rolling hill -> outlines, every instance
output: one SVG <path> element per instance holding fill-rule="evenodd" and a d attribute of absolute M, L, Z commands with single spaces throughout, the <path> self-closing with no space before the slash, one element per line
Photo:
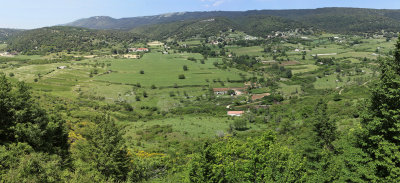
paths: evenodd
<path fill-rule="evenodd" d="M 71 27 L 64 27 L 59 26 L 55 27 L 48 27 L 37 29 L 24 31 L 10 38 L 9 40 L 8 49 L 24 53 L 39 54 L 47 52 L 57 52 L 66 50 L 69 51 L 89 51 L 109 47 L 115 44 L 121 44 L 134 42 L 139 40 L 140 36 L 132 33 L 112 30 L 95 30 L 83 28 Z"/>

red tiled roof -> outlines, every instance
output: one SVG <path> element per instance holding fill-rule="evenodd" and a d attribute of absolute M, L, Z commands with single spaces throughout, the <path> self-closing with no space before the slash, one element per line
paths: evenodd
<path fill-rule="evenodd" d="M 228 111 L 227 114 L 230 115 L 235 115 L 244 114 L 244 111 Z"/>
<path fill-rule="evenodd" d="M 216 92 L 222 91 L 237 90 L 244 90 L 247 88 L 213 88 L 213 91 Z"/>

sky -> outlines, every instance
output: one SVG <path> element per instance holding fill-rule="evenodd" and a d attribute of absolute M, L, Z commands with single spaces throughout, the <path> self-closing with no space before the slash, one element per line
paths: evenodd
<path fill-rule="evenodd" d="M 143 16 L 175 12 L 202 11 L 237 11 L 269 9 L 309 9 L 325 7 L 351 7 L 364 8 L 387 9 L 400 9 L 400 0 L 302 0 L 0 0 L 0 28 L 12 28 L 29 29 L 62 24 L 71 22 L 82 18 L 86 18 L 94 16 L 109 16 L 116 18 Z"/>

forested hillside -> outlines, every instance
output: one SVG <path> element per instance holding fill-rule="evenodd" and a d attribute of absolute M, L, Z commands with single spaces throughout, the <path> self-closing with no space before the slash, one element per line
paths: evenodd
<path fill-rule="evenodd" d="M 65 25 L 99 29 L 119 29 L 128 30 L 148 25 L 162 24 L 197 19 L 205 19 L 219 17 L 223 17 L 232 20 L 232 21 L 246 17 L 258 16 L 261 15 L 266 16 L 266 15 L 279 17 L 291 20 L 307 26 L 326 31 L 336 33 L 351 33 L 374 32 L 383 30 L 390 31 L 395 31 L 400 28 L 399 13 L 400 15 L 400 10 L 384 10 L 370 9 L 348 8 L 321 8 L 317 9 L 289 10 L 257 10 L 241 12 L 218 11 L 210 12 L 190 12 L 169 14 L 153 16 L 139 17 L 118 19 L 114 19 L 109 17 L 94 17 L 86 19 L 82 19 Z M 254 19 L 250 18 L 244 21 L 254 25 Z"/>
<path fill-rule="evenodd" d="M 239 26 L 230 20 L 225 18 L 211 18 L 213 19 L 194 20 L 179 22 L 161 24 L 141 27 L 133 30 L 131 32 L 143 35 L 146 35 L 154 39 L 162 39 L 160 40 L 166 39 L 170 37 L 183 38 L 189 38 L 194 36 L 201 35 L 202 37 L 206 37 L 213 36 L 217 34 L 221 31 L 225 32 L 231 29 L 235 29 Z"/>
<path fill-rule="evenodd" d="M 390 10 L 357 9 L 333 8 L 328 8 L 324 9 L 318 9 L 312 13 L 300 16 L 286 16 L 292 19 L 303 23 L 309 26 L 313 26 L 323 30 L 335 33 L 372 33 L 383 30 L 390 32 L 397 32 L 400 28 L 400 23 L 399 18 L 392 13 L 400 12 L 400 11 Z"/>
<path fill-rule="evenodd" d="M 250 16 L 238 17 L 237 19 L 219 18 L 221 17 L 207 19 L 191 20 L 153 25 L 145 26 L 133 29 L 131 32 L 144 35 L 154 39 L 166 39 L 170 37 L 181 38 L 185 39 L 199 35 L 205 38 L 216 35 L 220 32 L 225 32 L 231 29 L 245 32 L 251 35 L 264 37 L 272 31 L 286 31 L 290 30 L 304 28 L 307 27 L 298 22 L 279 17 L 271 16 L 264 16 Z"/>
<path fill-rule="evenodd" d="M 197 12 L 177 13 L 153 16 L 119 19 L 115 19 L 108 17 L 94 17 L 87 19 L 83 19 L 66 25 L 78 27 L 84 27 L 98 29 L 118 29 L 116 30 L 92 30 L 83 28 L 63 27 L 51 27 L 25 31 L 19 34 L 14 34 L 19 31 L 9 30 L 0 30 L 0 40 L 8 39 L 10 43 L 7 48 L 11 51 L 15 51 L 32 54 L 42 54 L 48 52 L 57 52 L 65 50 L 70 51 L 82 51 L 87 52 L 95 49 L 110 48 L 117 43 L 124 45 L 132 43 L 140 39 L 144 39 L 148 38 L 157 40 L 165 40 L 169 38 L 177 38 L 184 39 L 199 36 L 204 38 L 217 35 L 220 32 L 224 32 L 228 30 L 235 30 L 244 32 L 252 36 L 256 36 L 265 37 L 273 31 L 286 31 L 303 30 L 320 31 L 332 33 L 359 34 L 371 34 L 385 32 L 390 32 L 394 33 L 400 30 L 400 18 L 397 16 L 400 12 L 396 10 L 382 10 L 347 8 L 319 8 L 321 9 L 298 10 L 266 10 L 239 12 Z"/>
<path fill-rule="evenodd" d="M 8 49 L 14 51 L 22 52 L 24 54 L 38 54 L 51 53 L 65 51 L 79 51 L 86 52 L 97 49 L 107 48 L 117 44 L 127 44 L 135 42 L 141 38 L 137 35 L 129 32 L 114 31 L 92 30 L 83 28 L 69 27 L 48 27 L 25 31 L 9 39 Z"/>
<path fill-rule="evenodd" d="M 14 35 L 24 30 L 14 29 L 1 29 L 0 27 L 0 43 L 5 41 Z"/>

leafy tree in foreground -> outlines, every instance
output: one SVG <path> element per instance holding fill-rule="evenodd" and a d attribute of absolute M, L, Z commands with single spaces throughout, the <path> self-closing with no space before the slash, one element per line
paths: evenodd
<path fill-rule="evenodd" d="M 60 155 L 65 158 L 68 153 L 68 134 L 66 129 L 64 126 L 64 120 L 54 114 L 49 114 L 43 109 L 32 99 L 31 94 L 27 85 L 21 82 L 15 88 L 8 80 L 3 73 L 0 77 L 0 112 L 1 116 L 0 121 L 0 144 L 7 144 L 19 142 L 23 142 L 27 143 L 35 149 L 33 150 L 45 152 L 52 154 L 54 153 Z"/>
<path fill-rule="evenodd" d="M 242 141 L 234 138 L 222 139 L 215 143 L 206 142 L 201 153 L 192 160 L 189 176 L 191 182 L 303 182 L 306 175 L 304 167 L 305 160 L 294 153 L 288 148 L 279 144 L 275 141 L 275 135 L 269 132 L 267 132 L 260 137 L 254 139 L 250 138 L 245 141 Z"/>

